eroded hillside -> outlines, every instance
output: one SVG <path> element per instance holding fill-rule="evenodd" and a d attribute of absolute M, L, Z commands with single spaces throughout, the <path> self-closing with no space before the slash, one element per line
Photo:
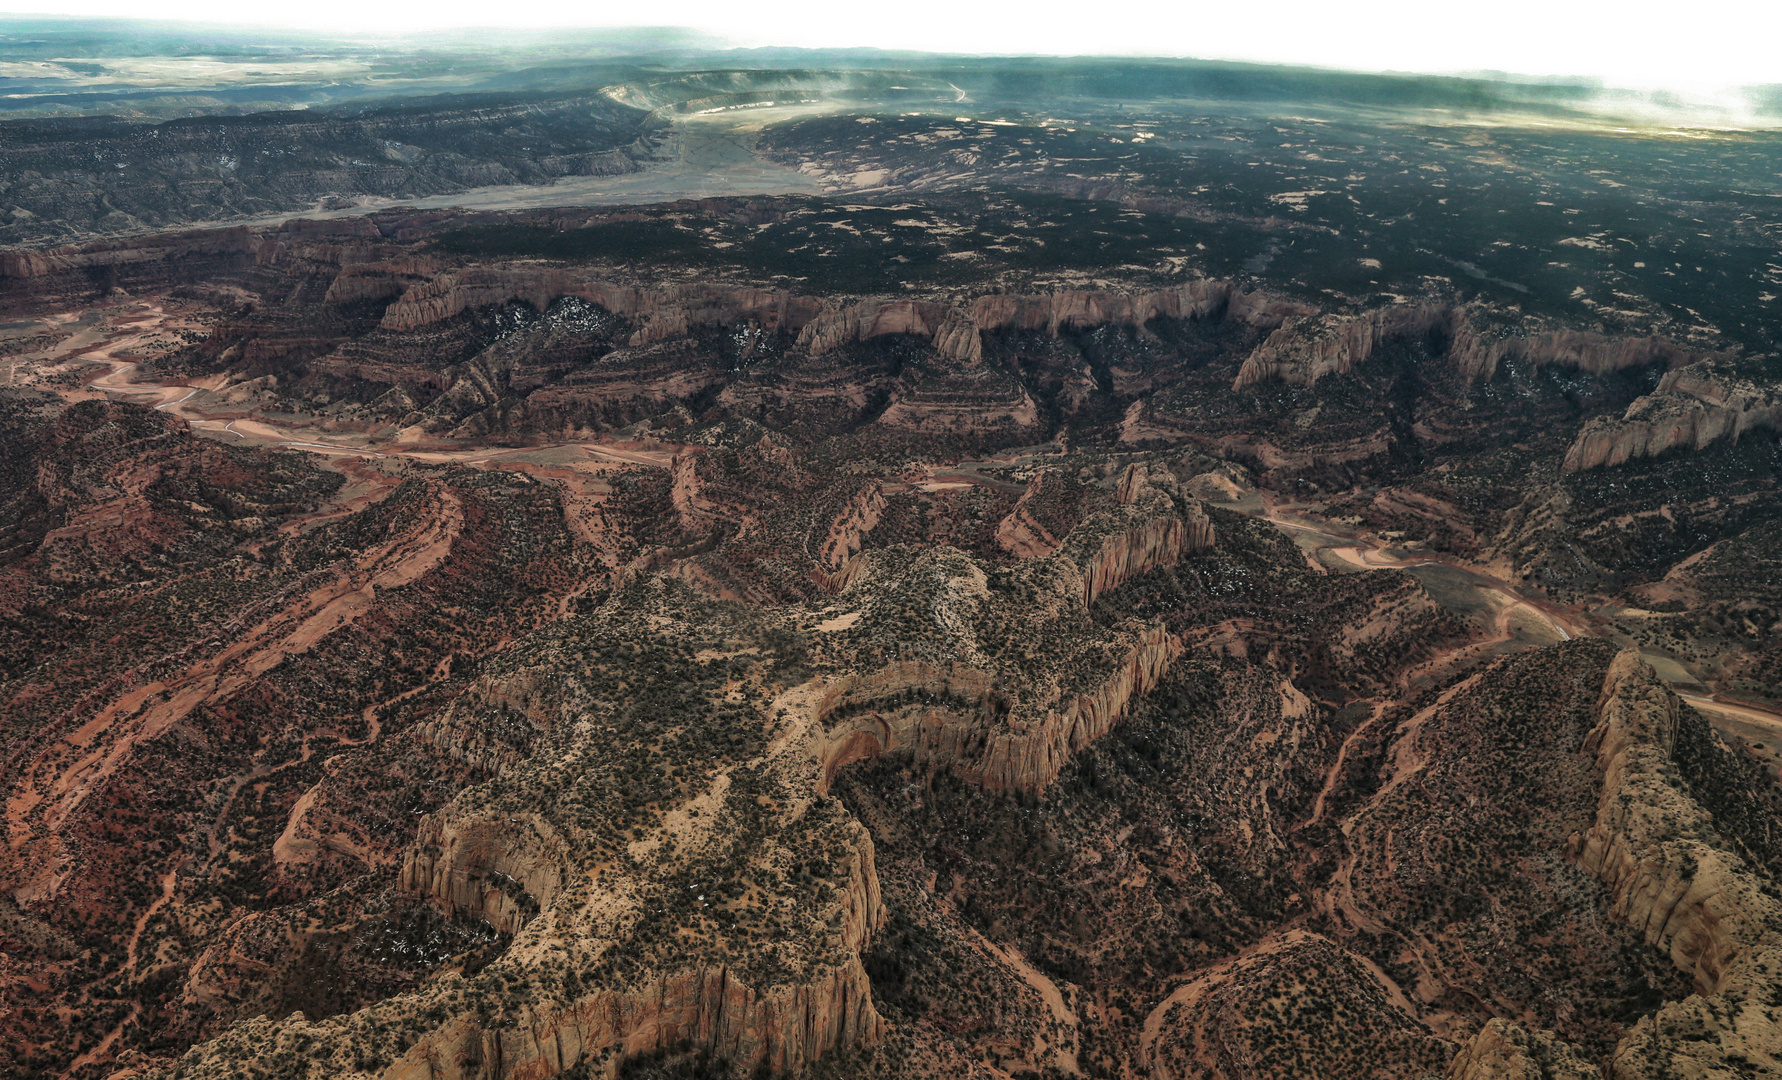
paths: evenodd
<path fill-rule="evenodd" d="M 1446 291 L 1364 304 L 1181 271 L 1176 235 L 1136 226 L 1131 265 L 1088 245 L 1102 219 L 1061 216 L 1084 246 L 1040 270 L 1015 235 L 1015 201 L 872 207 L 803 198 L 714 200 L 641 210 L 418 211 L 152 237 L 0 256 L 6 383 L 0 394 L 0 696 L 5 702 L 0 1062 L 24 1076 L 811 1077 L 1725 1076 L 1776 1070 L 1778 602 L 1767 581 L 1782 453 L 1769 361 L 1726 344 L 1587 326 Z"/>

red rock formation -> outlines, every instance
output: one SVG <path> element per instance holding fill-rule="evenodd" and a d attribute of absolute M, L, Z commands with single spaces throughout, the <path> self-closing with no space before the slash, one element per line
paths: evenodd
<path fill-rule="evenodd" d="M 1138 331 L 1155 317 L 1182 319 L 1229 318 L 1257 327 L 1276 326 L 1289 317 L 1314 314 L 1315 308 L 1266 294 L 1242 290 L 1229 283 L 1198 279 L 1174 287 L 1145 294 L 1129 294 L 1100 291 L 1069 291 L 1044 295 L 994 295 L 977 298 L 970 310 L 972 322 L 983 331 L 1019 330 L 1042 331 L 1054 337 L 1063 329 L 1083 330 L 1111 324 Z"/>
<path fill-rule="evenodd" d="M 1439 332 L 1448 338 L 1448 361 L 1469 381 L 1490 380 L 1502 360 L 1511 356 L 1535 365 L 1563 365 L 1597 376 L 1628 368 L 1662 363 L 1674 369 L 1702 355 L 1659 337 L 1612 337 L 1587 331 L 1561 330 L 1526 333 L 1487 330 L 1480 325 L 1475 308 L 1424 303 L 1388 306 L 1353 316 L 1328 314 L 1311 318 L 1290 318 L 1247 357 L 1233 385 L 1237 390 L 1273 379 L 1308 386 L 1327 374 L 1346 374 L 1369 359 L 1383 343 Z"/>
<path fill-rule="evenodd" d="M 904 334 L 934 340 L 944 324 L 948 329 L 948 341 L 967 354 L 953 357 L 975 361 L 981 353 L 975 334 L 966 333 L 960 326 L 957 312 L 939 303 L 896 300 L 870 300 L 838 308 L 827 307 L 801 330 L 798 345 L 816 355 L 833 351 L 847 343 L 864 341 L 881 336 Z"/>
<path fill-rule="evenodd" d="M 1530 1031 L 1511 1021 L 1495 1018 L 1486 1023 L 1475 1036 L 1460 1048 L 1451 1061 L 1445 1074 L 1446 1080 L 1599 1080 L 1601 1073 L 1597 1065 L 1582 1058 L 1573 1047 L 1543 1030 Z"/>
<path fill-rule="evenodd" d="M 1124 657 L 1099 685 L 1054 704 L 1038 717 L 999 722 L 998 693 L 989 674 L 963 666 L 944 668 L 917 662 L 896 663 L 868 677 L 841 680 L 827 691 L 817 713 L 825 722 L 847 706 L 861 707 L 912 690 L 951 703 L 974 702 L 977 706 L 969 713 L 956 704 L 923 709 L 874 709 L 836 725 L 826 733 L 822 751 L 824 791 L 837 770 L 855 761 L 892 753 L 908 756 L 919 765 L 948 769 L 990 791 L 1039 791 L 1054 781 L 1071 754 L 1104 735 L 1124 715 L 1134 699 L 1150 693 L 1183 650 L 1180 639 L 1154 624 L 1137 634 Z"/>
<path fill-rule="evenodd" d="M 454 1005 L 460 980 L 449 977 L 421 990 L 416 997 L 376 1006 L 370 1013 L 310 1023 L 300 1012 L 275 1023 L 263 1017 L 234 1027 L 181 1065 L 190 1076 L 206 1076 L 232 1058 L 265 1059 L 291 1045 L 328 1046 L 342 1066 L 356 1059 L 355 1033 L 381 1009 L 401 1017 L 408 1008 L 444 1007 L 454 1014 L 376 1074 L 386 1080 L 542 1080 L 585 1062 L 596 1076 L 615 1078 L 626 1059 L 690 1042 L 748 1071 L 763 1068 L 777 1075 L 794 1075 L 828 1052 L 878 1041 L 885 1027 L 872 1003 L 869 980 L 857 957 L 884 918 L 871 842 L 859 825 L 849 827 L 855 844 L 837 900 L 837 934 L 842 962 L 821 967 L 802 980 L 753 986 L 724 963 L 703 963 L 682 969 L 651 973 L 630 985 L 603 987 L 569 999 L 537 996 L 501 1019 L 481 1018 Z M 420 877 L 431 898 L 452 910 L 510 920 L 501 888 L 463 885 L 502 871 L 489 868 L 503 864 L 528 875 L 529 855 L 496 839 L 492 844 L 452 845 L 450 853 L 471 858 L 462 866 L 449 857 Z M 516 952 L 529 949 L 531 936 L 562 935 L 588 914 L 550 911 L 513 945 Z M 513 840 L 520 834 L 511 831 L 497 835 Z"/>
<path fill-rule="evenodd" d="M 615 1078 L 624 1059 L 689 1041 L 748 1070 L 763 1066 L 778 1075 L 793 1075 L 832 1049 L 871 1043 L 880 1039 L 884 1024 L 872 1006 L 869 981 L 859 964 L 832 970 L 815 982 L 757 991 L 722 966 L 681 971 L 630 991 L 602 990 L 561 1008 L 528 1006 L 511 1022 L 489 1031 L 463 1016 L 418 1044 L 380 1074 L 386 1080 L 537 1080 L 556 1075 L 588 1057 L 603 1062 L 594 1075 Z"/>
<path fill-rule="evenodd" d="M 446 319 L 472 308 L 523 300 L 541 311 L 562 297 L 579 297 L 625 318 L 644 322 L 632 341 L 634 345 L 685 334 L 690 327 L 753 323 L 770 332 L 801 330 L 821 309 L 818 301 L 779 290 L 711 285 L 681 285 L 644 289 L 591 279 L 565 270 L 472 268 L 441 275 L 414 286 L 385 310 L 381 325 L 392 332 L 410 330 Z"/>
<path fill-rule="evenodd" d="M 436 259 L 426 256 L 407 256 L 385 260 L 346 263 L 341 266 L 324 297 L 326 303 L 343 304 L 364 300 L 388 300 L 396 298 L 441 271 L 442 267 Z"/>
<path fill-rule="evenodd" d="M 1764 893 L 1729 854 L 1698 838 L 1712 817 L 1665 776 L 1683 704 L 1632 649 L 1622 652 L 1610 670 L 1585 752 L 1594 754 L 1604 780 L 1597 823 L 1587 834 L 1573 841 L 1579 865 L 1602 879 L 1614 893 L 1614 913 L 1645 930 L 1648 942 L 1667 951 L 1675 964 L 1692 975 L 1701 994 L 1718 994 L 1733 969 L 1750 953 L 1771 944 L 1782 922 L 1782 903 Z"/>
<path fill-rule="evenodd" d="M 482 919 L 501 932 L 514 934 L 557 896 L 568 870 L 567 844 L 541 819 L 463 817 L 449 812 L 425 818 L 407 855 L 398 878 L 399 889 L 414 895 L 428 897 L 446 913 Z"/>
<path fill-rule="evenodd" d="M 1782 390 L 1739 379 L 1704 361 L 1666 373 L 1655 392 L 1635 400 L 1621 417 L 1597 417 L 1587 423 L 1568 451 L 1563 466 L 1568 472 L 1618 465 L 1638 458 L 1655 456 L 1677 448 L 1699 450 L 1724 439 L 1738 440 L 1748 431 L 1761 428 L 1782 431 Z"/>
<path fill-rule="evenodd" d="M 1610 1080 L 1721 1075 L 1726 1060 L 1736 1055 L 1764 1070 L 1782 1069 L 1782 1029 L 1765 1006 L 1782 987 L 1782 904 L 1712 830 L 1712 818 L 1677 779 L 1671 758 L 1684 705 L 1632 648 L 1621 652 L 1608 671 L 1585 752 L 1593 754 L 1604 779 L 1596 824 L 1585 834 L 1572 839 L 1570 855 L 1611 889 L 1613 913 L 1637 928 L 1693 979 L 1698 993 L 1644 1018 L 1620 1041 L 1605 1071 Z"/>
<path fill-rule="evenodd" d="M 846 585 L 854 559 L 863 546 L 865 535 L 875 527 L 887 504 L 882 485 L 873 483 L 854 497 L 832 523 L 818 556 L 818 565 L 814 572 L 819 584 L 830 592 L 838 592 Z"/>
<path fill-rule="evenodd" d="M 624 317 L 647 319 L 632 340 L 637 345 L 685 335 L 690 327 L 754 322 L 769 330 L 798 333 L 800 346 L 817 355 L 880 336 L 906 334 L 929 340 L 941 354 L 969 366 L 982 360 L 981 330 L 1042 330 L 1054 336 L 1062 330 L 1117 325 L 1137 330 L 1153 318 L 1233 318 L 1256 326 L 1271 326 L 1290 316 L 1311 314 L 1313 308 L 1203 279 L 1145 295 L 1079 290 L 1039 296 L 985 296 L 965 311 L 937 302 L 871 299 L 837 307 L 774 290 L 710 286 L 679 286 L 647 291 L 588 279 L 560 270 L 504 270 L 471 268 L 441 275 L 411 288 L 384 314 L 383 328 L 395 331 L 410 330 L 479 306 L 522 300 L 540 309 L 562 296 L 579 296 Z M 376 279 L 377 269 L 343 270 L 342 296 L 388 289 L 388 285 L 352 284 L 357 278 Z"/>
<path fill-rule="evenodd" d="M 1057 483 L 1055 479 L 1049 480 L 1052 474 L 1043 471 L 1029 481 L 1025 490 L 1015 505 L 999 524 L 996 534 L 999 547 L 1020 559 L 1051 555 L 1062 546 L 1063 541 L 1055 536 L 1033 515 L 1033 503 L 1043 495 L 1049 483 Z"/>
<path fill-rule="evenodd" d="M 1330 315 L 1289 319 L 1246 358 L 1233 385 L 1237 390 L 1273 379 L 1308 386 L 1327 374 L 1346 374 L 1369 359 L 1380 345 L 1394 339 L 1424 334 L 1450 323 L 1451 310 L 1434 305 L 1394 305 L 1351 317 Z"/>
<path fill-rule="evenodd" d="M 1147 516 L 1142 514 L 1106 515 L 1091 519 L 1073 533 L 1067 548 L 1076 558 L 1083 580 L 1083 605 L 1092 606 L 1099 597 L 1129 580 L 1153 570 L 1175 565 L 1182 555 L 1208 549 L 1214 543 L 1211 523 L 1198 503 L 1192 503 L 1184 515 Z"/>
<path fill-rule="evenodd" d="M 1084 606 L 1092 606 L 1098 597 L 1131 579 L 1155 569 L 1175 565 L 1181 553 L 1187 532 L 1184 522 L 1177 517 L 1156 520 L 1107 538 L 1084 567 Z"/>

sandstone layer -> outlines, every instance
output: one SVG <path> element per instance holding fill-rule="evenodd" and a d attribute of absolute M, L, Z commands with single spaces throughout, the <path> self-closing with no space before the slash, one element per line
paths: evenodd
<path fill-rule="evenodd" d="M 1595 757 L 1604 782 L 1597 824 L 1574 842 L 1576 860 L 1610 887 L 1617 915 L 1643 931 L 1648 943 L 1667 952 L 1678 968 L 1692 976 L 1697 993 L 1641 1020 L 1617 1047 L 1605 1070 L 1611 1080 L 1723 1075 L 1727 1059 L 1743 1060 L 1764 1073 L 1782 1069 L 1782 1028 L 1768 1006 L 1782 981 L 1782 904 L 1757 874 L 1716 835 L 1710 816 L 1679 781 L 1672 763 L 1685 706 L 1633 649 L 1618 656 L 1605 683 L 1597 723 L 1583 749 Z"/>
<path fill-rule="evenodd" d="M 1489 381 L 1507 357 L 1536 366 L 1556 364 L 1599 376 L 1628 368 L 1656 365 L 1676 368 L 1700 359 L 1702 354 L 1656 336 L 1616 337 L 1586 331 L 1525 329 L 1512 325 L 1487 325 L 1477 307 L 1421 303 L 1390 305 L 1360 314 L 1289 318 L 1248 356 L 1233 385 L 1240 390 L 1272 379 L 1307 387 L 1325 376 L 1347 374 L 1374 357 L 1385 345 L 1414 338 L 1431 339 L 1461 376 L 1470 381 Z"/>
<path fill-rule="evenodd" d="M 1620 417 L 1596 417 L 1587 423 L 1566 454 L 1563 467 L 1570 472 L 1617 466 L 1638 458 L 1655 457 L 1673 450 L 1700 450 L 1723 440 L 1735 441 L 1757 429 L 1782 430 L 1782 388 L 1739 378 L 1712 362 L 1701 362 L 1666 372 L 1655 391 L 1634 401 Z"/>

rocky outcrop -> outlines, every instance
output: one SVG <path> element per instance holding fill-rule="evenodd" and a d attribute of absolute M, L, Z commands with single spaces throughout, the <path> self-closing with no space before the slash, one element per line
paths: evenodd
<path fill-rule="evenodd" d="M 432 901 L 446 914 L 483 920 L 500 932 L 514 934 L 553 900 L 561 888 L 569 866 L 568 845 L 549 825 L 536 818 L 504 818 L 496 820 L 447 812 L 424 819 L 397 878 L 400 890 Z"/>
<path fill-rule="evenodd" d="M 824 311 L 801 332 L 800 345 L 819 355 L 849 343 L 892 334 L 906 334 L 930 340 L 939 353 L 967 365 L 976 365 L 982 358 L 982 333 L 1010 331 L 1042 332 L 1056 338 L 1061 332 L 1115 326 L 1138 332 L 1156 318 L 1191 319 L 1226 318 L 1261 327 L 1275 326 L 1290 316 L 1311 314 L 1314 308 L 1265 294 L 1249 292 L 1223 282 L 1201 279 L 1149 293 L 1077 290 L 1037 295 L 992 295 L 979 297 L 964 311 L 934 302 L 870 300 Z"/>
<path fill-rule="evenodd" d="M 1782 902 L 1767 894 L 1741 861 L 1712 842 L 1711 817 L 1675 779 L 1671 759 L 1683 704 L 1632 649 L 1619 655 L 1610 670 L 1585 752 L 1594 755 L 1604 778 L 1598 820 L 1590 832 L 1574 840 L 1576 861 L 1611 887 L 1614 913 L 1644 930 L 1649 943 L 1666 951 L 1678 967 L 1692 975 L 1699 993 L 1717 994 L 1733 970 L 1754 951 L 1782 941 Z"/>
<path fill-rule="evenodd" d="M 1156 624 L 1135 635 L 1123 657 L 1099 684 L 1056 703 L 1035 717 L 1010 716 L 1008 699 L 989 674 L 964 666 L 943 667 L 921 662 L 896 663 L 867 677 L 840 680 L 826 692 L 817 713 L 827 727 L 822 753 L 824 790 L 840 768 L 859 760 L 890 754 L 907 757 L 920 766 L 948 770 L 991 791 L 1040 791 L 1055 780 L 1070 756 L 1104 735 L 1123 717 L 1134 700 L 1152 691 L 1184 649 L 1179 638 Z M 913 697 L 934 705 L 900 708 L 895 702 Z M 848 719 L 827 726 L 839 714 Z"/>
<path fill-rule="evenodd" d="M 418 1044 L 379 1075 L 385 1080 L 514 1080 L 554 1076 L 584 1061 L 594 1065 L 593 1076 L 616 1077 L 625 1059 L 691 1042 L 748 1070 L 763 1069 L 775 1075 L 794 1075 L 833 1049 L 878 1041 L 884 1024 L 872 1006 L 870 985 L 864 970 L 857 965 L 832 970 L 815 982 L 756 991 L 723 966 L 693 968 L 631 991 L 601 991 L 557 1009 L 526 1006 L 510 1022 L 490 1031 L 466 1016 Z"/>
<path fill-rule="evenodd" d="M 539 993 L 498 1016 L 462 1009 L 462 980 L 449 975 L 410 999 L 399 999 L 357 1014 L 311 1023 L 300 1012 L 275 1023 L 263 1017 L 237 1026 L 184 1058 L 180 1072 L 193 1078 L 227 1074 L 233 1062 L 276 1057 L 292 1046 L 306 1047 L 319 1076 L 364 1073 L 363 1048 L 380 1029 L 405 1026 L 417 1011 L 443 1009 L 453 1016 L 410 1045 L 398 1044 L 399 1057 L 369 1074 L 388 1080 L 532 1080 L 582 1066 L 593 1076 L 615 1078 L 628 1058 L 693 1045 L 752 1074 L 794 1075 L 836 1049 L 871 1044 L 882 1037 L 885 1025 L 873 1006 L 869 980 L 857 957 L 884 918 L 870 838 L 853 824 L 854 846 L 831 924 L 842 959 L 793 982 L 755 983 L 726 963 L 702 963 L 649 975 L 629 985 L 604 987 L 567 998 Z M 430 896 L 443 901 L 464 895 L 456 880 L 434 878 L 447 892 Z M 540 923 L 531 934 L 541 940 L 562 930 Z M 534 947 L 523 934 L 511 952 Z"/>
<path fill-rule="evenodd" d="M 1782 1069 L 1782 1029 L 1765 1006 L 1782 988 L 1782 905 L 1763 880 L 1717 838 L 1710 815 L 1680 781 L 1672 760 L 1684 705 L 1633 649 L 1623 651 L 1610 666 L 1584 753 L 1593 754 L 1603 778 L 1597 821 L 1585 835 L 1573 837 L 1568 854 L 1610 888 L 1612 912 L 1643 932 L 1648 943 L 1667 952 L 1676 966 L 1693 977 L 1697 993 L 1642 1019 L 1619 1043 L 1606 1069 L 1611 1080 L 1723 1075 L 1726 1061 L 1742 1059 L 1763 1071 Z"/>
<path fill-rule="evenodd" d="M 1015 428 L 1032 430 L 1039 421 L 1039 407 L 1020 380 L 1001 367 L 979 365 L 946 372 L 930 372 L 917 386 L 898 390 L 876 421 L 885 426 L 925 431 L 948 430 L 959 432 Z"/>
<path fill-rule="evenodd" d="M 1392 340 L 1424 335 L 1449 325 L 1453 317 L 1451 310 L 1435 305 L 1393 305 L 1354 316 L 1328 315 L 1290 318 L 1251 352 L 1244 362 L 1234 382 L 1234 390 L 1273 380 L 1308 386 L 1325 376 L 1346 374 L 1372 357 L 1380 346 Z"/>
<path fill-rule="evenodd" d="M 1035 515 L 1034 504 L 1044 498 L 1049 486 L 1060 482 L 1051 472 L 1041 472 L 1031 479 L 1013 508 L 999 523 L 996 534 L 998 544 L 1005 551 L 1018 558 L 1050 556 L 1062 546 L 1063 540 L 1054 536 Z"/>
<path fill-rule="evenodd" d="M 1237 390 L 1274 380 L 1308 387 L 1324 376 L 1347 374 L 1373 357 L 1382 346 L 1394 341 L 1426 337 L 1465 380 L 1489 381 L 1502 361 L 1512 357 L 1536 366 L 1560 365 L 1598 376 L 1629 368 L 1657 365 L 1676 368 L 1701 358 L 1702 354 L 1655 336 L 1614 337 L 1580 330 L 1527 331 L 1517 327 L 1491 325 L 1480 307 L 1425 303 L 1392 305 L 1355 315 L 1330 314 L 1289 318 L 1247 356 L 1233 384 Z"/>
<path fill-rule="evenodd" d="M 819 553 L 814 574 L 817 580 L 827 591 L 836 592 L 845 586 L 854 559 L 863 547 L 865 536 L 875 528 L 886 505 L 882 484 L 874 483 L 853 497 L 841 513 L 832 521 Z"/>
<path fill-rule="evenodd" d="M 846 344 L 889 335 L 909 335 L 930 340 L 943 355 L 966 364 L 976 364 L 981 358 L 981 341 L 976 328 L 957 310 L 941 303 L 898 300 L 890 301 L 871 300 L 836 308 L 827 308 L 801 330 L 798 345 L 816 355 L 832 352 Z"/>
<path fill-rule="evenodd" d="M 1485 348 L 1457 355 L 1456 360 L 1462 372 L 1472 378 L 1488 378 L 1494 373 L 1497 360 L 1504 356 L 1515 356 L 1537 366 L 1548 365 L 1566 366 L 1597 376 L 1631 368 L 1658 365 L 1674 368 L 1698 360 L 1702 354 L 1656 336 L 1613 337 L 1593 332 L 1573 330 L 1555 330 L 1507 340 L 1499 350 Z"/>
<path fill-rule="evenodd" d="M 585 1061 L 600 1076 L 616 1076 L 624 1059 L 690 1043 L 744 1067 L 790 1076 L 833 1049 L 877 1041 L 884 1025 L 872 1005 L 869 982 L 857 956 L 884 918 L 870 838 L 853 825 L 855 846 L 847 865 L 834 921 L 844 962 L 825 967 L 808 979 L 775 985 L 755 985 L 725 964 L 702 964 L 649 976 L 631 986 L 602 988 L 565 1003 L 526 1003 L 517 1015 L 493 1025 L 463 1015 L 422 1040 L 381 1074 L 387 1080 L 441 1077 L 486 1079 L 551 1076 Z M 513 902 L 512 894 L 521 890 L 547 909 L 561 883 L 529 835 L 485 820 L 472 840 L 459 831 L 443 846 L 433 829 L 416 840 L 416 851 L 447 850 L 458 856 L 434 862 L 412 855 L 401 881 L 454 912 L 487 920 L 498 929 L 513 932 L 525 924 L 526 901 Z M 578 913 L 551 913 L 554 921 L 578 921 Z M 543 929 L 549 937 L 562 931 L 556 926 Z"/>
<path fill-rule="evenodd" d="M 14 304 L 102 295 L 113 289 L 135 290 L 178 287 L 252 267 L 261 241 L 259 235 L 244 227 L 144 236 L 133 240 L 35 250 L 0 251 L 0 297 Z"/>
<path fill-rule="evenodd" d="M 1584 1059 L 1573 1047 L 1544 1030 L 1530 1031 L 1511 1021 L 1495 1018 L 1488 1021 L 1472 1039 L 1462 1046 L 1450 1063 L 1445 1074 L 1446 1080 L 1600 1080 L 1601 1072 L 1597 1065 Z"/>
<path fill-rule="evenodd" d="M 392 259 L 346 263 L 339 268 L 325 295 L 324 302 L 332 304 L 345 304 L 368 300 L 382 301 L 395 299 L 444 269 L 436 259 L 426 256 L 407 256 Z"/>
<path fill-rule="evenodd" d="M 1782 431 L 1782 387 L 1742 379 L 1711 362 L 1700 362 L 1666 373 L 1655 391 L 1634 401 L 1621 417 L 1596 417 L 1586 424 L 1568 451 L 1563 465 L 1567 472 L 1614 466 L 1679 449 L 1696 451 L 1726 439 L 1737 440 L 1750 431 L 1760 429 Z"/>
<path fill-rule="evenodd" d="M 1196 319 L 1225 318 L 1264 328 L 1316 311 L 1305 305 L 1203 279 L 1155 292 L 1070 291 L 1041 295 L 996 295 L 980 297 L 964 310 L 942 302 L 874 298 L 838 306 L 780 290 L 717 286 L 676 286 L 650 290 L 587 279 L 565 270 L 471 268 L 443 274 L 412 286 L 385 311 L 382 326 L 391 331 L 411 330 L 484 305 L 523 301 L 541 310 L 557 299 L 575 295 L 624 318 L 642 321 L 631 342 L 639 345 L 686 335 L 692 327 L 752 324 L 768 331 L 796 334 L 799 347 L 817 356 L 879 337 L 905 334 L 929 341 L 941 355 L 969 367 L 982 361 L 982 332 L 1040 331 L 1050 335 L 1111 325 L 1137 331 L 1156 318 Z M 386 271 L 372 266 L 343 268 L 339 296 L 388 295 L 402 268 L 394 264 Z"/>
<path fill-rule="evenodd" d="M 389 331 L 407 331 L 452 317 L 466 310 L 521 301 L 541 311 L 564 296 L 584 299 L 624 318 L 643 323 L 632 337 L 635 345 L 686 334 L 691 327 L 753 324 L 769 332 L 798 332 L 822 310 L 820 301 L 779 290 L 713 285 L 679 285 L 648 289 L 591 279 L 565 270 L 473 268 L 434 277 L 409 289 L 385 310 L 380 326 Z"/>
<path fill-rule="evenodd" d="M 1100 596 L 1145 573 L 1175 565 L 1183 555 L 1206 550 L 1213 545 L 1212 525 L 1201 505 L 1192 502 L 1182 514 L 1152 515 L 1141 512 L 1111 513 L 1093 516 L 1073 532 L 1065 551 L 1076 560 L 1082 576 L 1084 607 L 1091 607 Z"/>
<path fill-rule="evenodd" d="M 1175 565 L 1181 554 L 1188 531 L 1181 518 L 1156 519 L 1106 537 L 1083 566 L 1084 606 L 1092 606 L 1101 595 L 1118 587 L 1130 579 L 1157 569 Z"/>
<path fill-rule="evenodd" d="M 1153 319 L 1229 319 L 1262 328 L 1277 326 L 1287 319 L 1315 314 L 1314 307 L 1264 293 L 1247 291 L 1225 282 L 1197 279 L 1178 286 L 1147 293 L 1132 294 L 1104 291 L 1073 290 L 1043 295 L 994 295 L 977 298 L 970 308 L 971 321 L 982 331 L 1040 331 L 1056 338 L 1064 330 L 1089 330 L 1109 325 L 1140 331 Z"/>

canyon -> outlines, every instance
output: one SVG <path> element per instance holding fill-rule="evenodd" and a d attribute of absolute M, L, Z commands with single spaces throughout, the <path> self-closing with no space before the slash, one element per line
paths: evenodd
<path fill-rule="evenodd" d="M 1053 92 L 950 68 L 681 71 L 666 59 L 514 90 L 227 117 L 9 120 L 0 259 L 0 1073 L 74 1080 L 373 1077 L 390 1080 L 1334 1077 L 1475 1080 L 1765 1076 L 1782 1071 L 1782 840 L 1782 382 L 1765 313 L 1764 205 L 1708 184 L 1760 186 L 1766 136 L 1652 150 L 1645 135 L 1361 116 L 1183 104 L 1188 67 L 1085 65 Z M 1617 187 L 1572 174 L 1577 146 L 1616 165 Z"/>

